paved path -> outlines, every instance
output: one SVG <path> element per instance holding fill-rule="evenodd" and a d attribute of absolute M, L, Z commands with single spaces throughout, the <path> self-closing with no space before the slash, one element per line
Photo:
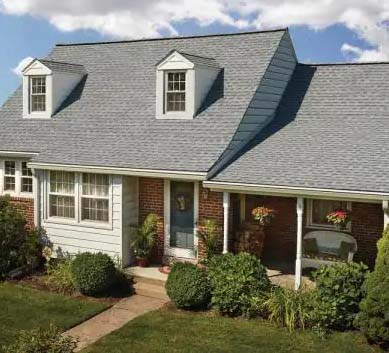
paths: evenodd
<path fill-rule="evenodd" d="M 95 342 L 104 336 L 120 328 L 133 319 L 150 311 L 161 308 L 166 302 L 165 300 L 139 295 L 134 295 L 130 297 L 123 299 L 109 309 L 75 327 L 64 333 L 77 339 L 78 343 L 76 351 L 80 350 Z"/>

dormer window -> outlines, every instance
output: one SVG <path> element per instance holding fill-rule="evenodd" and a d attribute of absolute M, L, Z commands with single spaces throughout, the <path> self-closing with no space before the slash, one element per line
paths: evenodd
<path fill-rule="evenodd" d="M 167 72 L 165 97 L 166 99 L 166 112 L 185 112 L 186 108 L 186 72 Z"/>
<path fill-rule="evenodd" d="M 46 112 L 46 76 L 30 76 L 30 112 L 34 113 L 35 112 Z"/>
<path fill-rule="evenodd" d="M 173 50 L 163 59 L 157 64 L 156 75 L 156 119 L 193 120 L 202 104 L 209 92 L 220 71 L 220 68 L 217 62 L 211 58 L 184 53 Z"/>
<path fill-rule="evenodd" d="M 81 65 L 44 60 L 35 59 L 23 69 L 23 117 L 33 119 L 50 119 L 55 114 L 77 85 L 86 74 L 85 68 Z"/>

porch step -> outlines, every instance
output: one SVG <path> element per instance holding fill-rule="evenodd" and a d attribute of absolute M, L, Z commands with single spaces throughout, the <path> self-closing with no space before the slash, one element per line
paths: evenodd
<path fill-rule="evenodd" d="M 160 281 L 152 279 L 148 279 L 138 278 L 137 281 L 134 277 L 134 283 L 135 281 L 134 287 L 135 293 L 139 295 L 168 301 L 170 300 L 166 293 L 165 287 L 165 283 L 162 281 Z M 150 283 L 148 282 L 150 281 L 154 281 L 154 283 Z M 161 282 L 159 283 L 155 283 L 156 282 Z"/>
<path fill-rule="evenodd" d="M 165 285 L 166 281 L 164 280 L 153 278 L 134 275 L 132 278 L 133 278 L 134 283 L 145 283 L 158 286 L 165 287 Z"/>

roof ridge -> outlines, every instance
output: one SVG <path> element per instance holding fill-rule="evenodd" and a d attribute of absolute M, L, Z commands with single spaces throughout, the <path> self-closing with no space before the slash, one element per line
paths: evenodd
<path fill-rule="evenodd" d="M 82 67 L 85 65 L 72 63 L 67 62 L 59 61 L 44 59 L 38 59 L 40 58 L 36 59 L 42 62 L 48 62 L 62 64 L 78 66 Z"/>
<path fill-rule="evenodd" d="M 124 43 L 128 43 L 148 41 L 176 40 L 185 39 L 198 38 L 217 37 L 230 36 L 245 35 L 263 33 L 270 33 L 275 32 L 288 31 L 287 27 L 284 28 L 270 29 L 269 30 L 255 31 L 236 32 L 230 33 L 208 34 L 202 35 L 180 36 L 170 37 L 152 38 L 148 38 L 127 40 L 107 41 L 95 42 L 61 43 L 57 43 L 56 46 L 71 46 L 94 45 L 117 44 Z"/>
<path fill-rule="evenodd" d="M 375 61 L 377 62 L 371 61 L 367 61 L 365 62 L 344 62 L 324 63 L 301 63 L 300 61 L 299 65 L 304 66 L 343 66 L 362 65 L 376 65 L 389 64 L 389 61 Z"/>

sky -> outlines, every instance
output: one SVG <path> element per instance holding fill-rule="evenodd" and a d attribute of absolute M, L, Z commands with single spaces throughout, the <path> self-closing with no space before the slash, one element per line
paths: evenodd
<path fill-rule="evenodd" d="M 67 0 L 63 1 L 43 0 L 0 0 L 0 106 L 21 83 L 20 70 L 32 58 L 44 58 L 56 43 L 87 42 L 143 38 L 211 34 L 273 29 L 288 27 L 300 62 L 346 62 L 381 61 L 389 60 L 389 1 L 385 0 L 179 0 Z"/>

